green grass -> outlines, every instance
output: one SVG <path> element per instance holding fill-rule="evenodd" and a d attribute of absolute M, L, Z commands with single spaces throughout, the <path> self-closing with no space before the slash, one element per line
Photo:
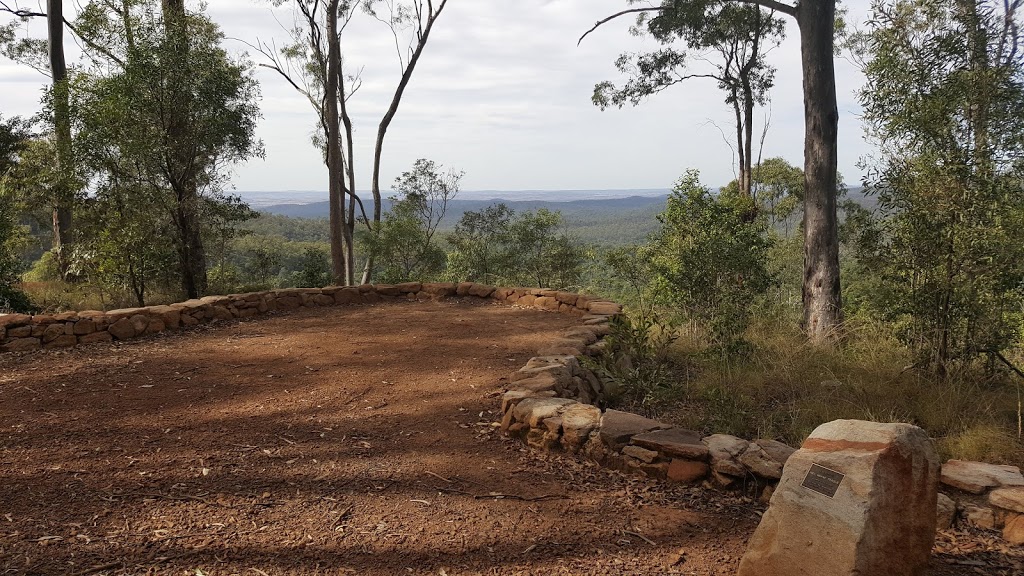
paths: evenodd
<path fill-rule="evenodd" d="M 676 371 L 670 394 L 659 394 L 660 402 L 642 407 L 644 412 L 663 420 L 706 433 L 727 433 L 746 438 L 775 438 L 797 446 L 820 424 L 840 418 L 912 423 L 925 429 L 934 438 L 942 457 L 1024 465 L 1024 449 L 1017 432 L 1019 376 L 1004 372 L 979 370 L 953 378 L 939 378 L 915 368 L 911 352 L 880 324 L 849 322 L 847 336 L 842 346 L 811 346 L 796 329 L 794 320 L 777 319 L 757 324 L 746 333 L 751 346 L 742 356 L 726 359 L 705 347 L 700 332 L 692 327 L 683 328 L 669 355 Z M 630 403 L 627 397 L 621 404 L 628 408 Z"/>

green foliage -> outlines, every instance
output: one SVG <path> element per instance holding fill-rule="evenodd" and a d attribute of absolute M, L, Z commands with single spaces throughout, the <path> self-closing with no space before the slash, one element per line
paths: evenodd
<path fill-rule="evenodd" d="M 590 256 L 586 247 L 573 237 L 559 231 L 563 224 L 561 214 L 543 208 L 518 214 L 502 203 L 476 212 L 467 210 L 447 239 L 453 250 L 448 253 L 447 276 L 453 280 L 463 279 L 494 284 L 567 289 L 578 285 L 583 275 L 584 267 Z"/>
<path fill-rule="evenodd" d="M 726 352 L 740 344 L 755 302 L 775 281 L 767 266 L 768 252 L 773 244 L 762 221 L 747 221 L 748 207 L 715 197 L 699 181 L 699 173 L 691 169 L 682 177 L 669 198 L 666 209 L 659 217 L 662 227 L 651 240 L 653 253 L 650 265 L 665 285 L 668 298 L 689 318 L 698 321 L 707 329 L 712 340 Z"/>
<path fill-rule="evenodd" d="M 317 246 L 308 246 L 302 251 L 301 264 L 296 284 L 298 287 L 311 288 L 318 288 L 326 286 L 330 284 L 331 276 L 331 271 L 328 252 L 322 248 Z"/>
<path fill-rule="evenodd" d="M 418 159 L 411 170 L 404 173 L 396 179 L 394 187 L 397 194 L 375 233 L 366 237 L 364 244 L 367 252 L 373 255 L 377 267 L 376 278 L 382 282 L 395 283 L 413 280 L 429 280 L 440 274 L 445 264 L 445 252 L 435 241 L 435 235 L 447 209 L 448 202 L 456 196 L 463 173 L 454 171 L 442 172 L 443 167 L 430 160 Z"/>
<path fill-rule="evenodd" d="M 703 0 L 684 2 L 665 0 L 662 4 L 664 8 L 653 18 L 642 12 L 633 31 L 639 35 L 645 31 L 665 47 L 647 54 L 622 54 L 616 61 L 616 68 L 630 78 L 621 89 L 608 81 L 596 84 L 592 101 L 603 109 L 611 105 L 620 107 L 627 102 L 636 105 L 648 97 L 689 78 L 714 78 L 726 95 L 726 102 L 731 105 L 749 100 L 763 105 L 774 80 L 774 70 L 763 58 L 772 46 L 777 46 L 785 36 L 785 22 L 772 13 L 755 6 L 734 2 Z M 687 71 L 690 55 L 688 49 L 705 61 L 707 52 L 717 53 L 722 61 L 714 63 L 715 72 L 709 75 Z M 681 49 L 671 45 L 678 40 L 686 45 Z"/>
<path fill-rule="evenodd" d="M 201 13 L 188 13 L 183 27 L 164 22 L 160 4 L 152 0 L 131 0 L 114 7 L 104 2 L 89 2 L 76 19 L 77 32 L 91 45 L 103 47 L 85 51 L 91 65 L 71 78 L 71 102 L 76 131 L 76 155 L 95 192 L 86 211 L 91 230 L 81 257 L 100 259 L 82 264 L 98 278 L 127 279 L 140 303 L 148 283 L 141 271 L 174 269 L 164 256 L 172 253 L 176 258 L 179 277 L 187 290 L 202 289 L 205 277 L 204 240 L 211 239 L 223 247 L 229 223 L 244 220 L 252 214 L 237 199 L 223 193 L 231 164 L 262 154 L 261 144 L 255 137 L 258 91 L 250 62 L 230 57 L 222 45 L 224 37 L 218 27 Z"/>
<path fill-rule="evenodd" d="M 17 254 L 20 245 L 24 240 L 24 231 L 17 221 L 19 212 L 20 202 L 16 195 L 5 186 L 7 176 L 0 176 L 0 312 L 24 312 L 31 311 L 33 307 L 27 295 L 17 287 L 23 266 Z"/>
<path fill-rule="evenodd" d="M 471 280 L 493 284 L 499 283 L 508 269 L 512 266 L 509 231 L 515 212 L 502 203 L 477 211 L 466 211 L 447 239 L 453 250 L 447 255 L 447 274 L 451 280 Z"/>
<path fill-rule="evenodd" d="M 610 400 L 620 406 L 624 405 L 647 413 L 667 399 L 676 397 L 679 393 L 677 369 L 668 356 L 671 346 L 677 338 L 676 329 L 654 314 L 632 316 L 621 315 L 614 317 L 610 322 L 611 333 L 605 337 L 605 347 L 597 358 L 585 360 L 588 366 L 602 378 L 611 396 Z"/>
<path fill-rule="evenodd" d="M 28 239 L 25 227 L 20 224 L 20 217 L 24 209 L 24 195 L 15 183 L 15 173 L 20 163 L 22 155 L 29 141 L 30 135 L 28 124 L 17 117 L 4 121 L 0 116 L 0 312 L 8 311 L 21 312 L 31 311 L 33 307 L 28 297 L 17 285 L 24 266 L 19 257 L 19 253 Z"/>
<path fill-rule="evenodd" d="M 918 354 L 918 361 L 941 373 L 968 366 L 980 353 L 1008 348 L 1019 334 L 1024 280 L 1024 195 L 1020 194 L 1024 168 L 1024 62 L 1010 49 L 1021 41 L 1019 13 L 1005 14 L 1002 3 L 970 0 L 954 2 L 900 0 L 894 3 L 875 2 L 873 23 L 866 39 L 866 85 L 860 96 L 871 132 L 880 142 L 881 158 L 870 175 L 871 187 L 878 199 L 879 218 L 858 221 L 852 241 L 862 266 L 880 271 L 880 281 L 864 295 L 874 309 L 899 327 L 902 336 Z"/>

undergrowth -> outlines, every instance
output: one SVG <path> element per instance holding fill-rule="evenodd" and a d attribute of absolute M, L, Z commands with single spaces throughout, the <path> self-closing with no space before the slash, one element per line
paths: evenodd
<path fill-rule="evenodd" d="M 659 322 L 639 326 L 626 322 L 615 325 L 607 353 L 595 363 L 619 386 L 615 405 L 706 433 L 727 433 L 746 438 L 775 438 L 797 446 L 820 424 L 836 419 L 905 422 L 921 426 L 936 440 L 941 457 L 1024 465 L 1024 448 L 1018 436 L 1018 387 L 1024 386 L 1018 376 L 991 364 L 940 379 L 915 365 L 912 353 L 880 323 L 850 321 L 844 343 L 835 347 L 810 345 L 790 320 L 777 318 L 754 322 L 744 336 L 749 345 L 741 355 L 725 355 L 706 344 L 708 338 L 694 327 L 671 328 Z M 649 342 L 640 345 L 639 328 L 649 329 Z"/>

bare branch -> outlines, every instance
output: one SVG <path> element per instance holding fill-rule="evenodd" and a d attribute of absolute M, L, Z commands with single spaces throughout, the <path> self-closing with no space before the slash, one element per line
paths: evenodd
<path fill-rule="evenodd" d="M 16 5 L 13 8 L 9 6 L 7 2 L 0 1 L 0 12 L 7 13 L 19 18 L 42 17 L 47 17 L 46 13 L 32 11 L 28 9 L 21 8 Z"/>
<path fill-rule="evenodd" d="M 660 12 L 667 9 L 671 9 L 673 6 L 659 6 L 655 7 L 636 8 L 624 10 L 600 20 L 580 37 L 577 44 L 578 47 L 584 38 L 591 33 L 604 24 L 624 15 L 635 13 L 650 12 Z M 797 8 L 796 6 L 785 4 L 776 0 L 732 0 L 730 1 L 756 5 L 765 8 L 783 13 L 795 17 Z"/>
<path fill-rule="evenodd" d="M 622 16 L 634 13 L 649 12 L 659 12 L 665 9 L 663 7 L 656 7 L 634 8 L 621 11 L 596 22 L 594 26 L 585 32 L 578 40 L 577 46 L 579 46 L 584 38 L 602 25 Z"/>

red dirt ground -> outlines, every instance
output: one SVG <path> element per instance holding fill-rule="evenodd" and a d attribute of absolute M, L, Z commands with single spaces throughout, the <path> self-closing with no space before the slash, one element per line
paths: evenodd
<path fill-rule="evenodd" d="M 493 425 L 504 378 L 575 320 L 555 314 L 480 303 L 450 301 L 307 310 L 253 321 L 228 323 L 126 343 L 0 357 L 0 574 L 320 575 L 621 574 L 733 574 L 758 517 L 759 506 L 732 495 L 623 476 L 568 457 L 542 455 L 500 436 Z M 976 534 L 945 533 L 936 552 L 932 575 L 1024 573 L 1020 551 Z"/>

